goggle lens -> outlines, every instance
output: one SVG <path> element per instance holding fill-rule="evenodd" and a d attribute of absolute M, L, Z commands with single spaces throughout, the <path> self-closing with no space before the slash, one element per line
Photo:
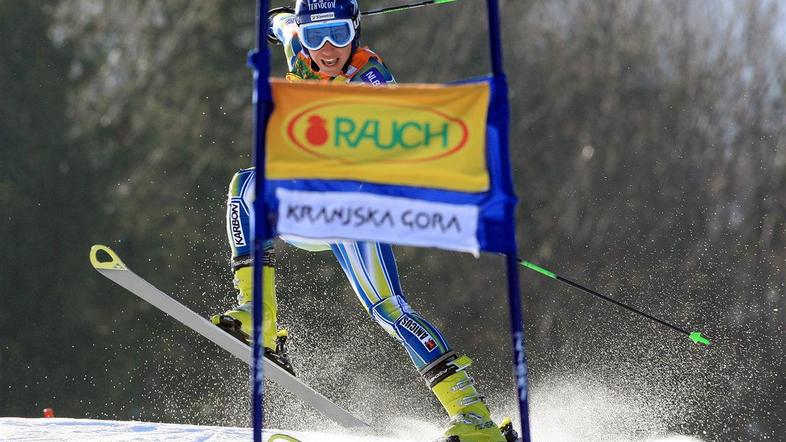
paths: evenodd
<path fill-rule="evenodd" d="M 320 23 L 301 25 L 300 30 L 302 39 L 301 43 L 307 48 L 313 50 L 318 50 L 329 40 L 335 47 L 344 47 L 350 44 L 354 38 L 354 28 L 350 21 L 343 21 L 341 22 L 336 22 Z"/>

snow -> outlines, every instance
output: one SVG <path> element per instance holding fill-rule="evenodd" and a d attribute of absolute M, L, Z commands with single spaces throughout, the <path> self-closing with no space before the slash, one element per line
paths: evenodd
<path fill-rule="evenodd" d="M 59 442 L 76 441 L 84 442 L 97 441 L 150 441 L 209 442 L 252 440 L 252 431 L 247 428 L 203 426 L 142 422 L 134 421 L 130 422 L 102 420 L 59 418 L 0 418 L 0 441 L 55 441 Z M 316 432 L 297 432 L 273 430 L 264 430 L 263 441 L 267 442 L 273 434 L 280 433 L 294 437 L 303 442 L 407 442 L 401 439 L 355 436 L 344 434 L 328 434 Z M 671 435 L 646 440 L 649 442 L 693 442 L 699 440 L 687 436 Z M 563 436 L 547 438 L 551 441 L 583 440 Z"/>
<path fill-rule="evenodd" d="M 546 376 L 532 387 L 530 411 L 532 437 L 533 441 L 631 442 L 701 442 L 701 439 L 670 433 L 669 428 L 679 428 L 685 421 L 684 410 L 670 399 L 673 394 L 666 390 L 651 392 L 620 388 L 607 380 L 599 380 L 587 375 L 558 373 L 551 376 Z M 7 441 L 183 441 L 187 442 L 252 440 L 252 431 L 248 428 L 189 425 L 163 423 L 62 418 L 38 418 L 0 417 L 0 442 Z M 301 409 L 296 406 L 282 409 L 278 403 L 269 404 L 276 410 L 285 410 L 292 418 L 288 420 L 277 419 L 276 426 L 301 430 L 265 430 L 263 440 L 267 442 L 273 434 L 282 433 L 304 442 L 419 442 L 435 440 L 448 420 L 440 412 L 433 416 L 421 415 L 405 405 L 389 400 L 385 414 L 374 419 L 367 415 L 360 415 L 372 424 L 372 433 L 348 432 L 312 410 Z M 497 413 L 492 416 L 498 423 L 505 416 L 514 417 L 514 426 L 518 427 L 516 401 L 506 403 L 502 401 L 491 405 Z M 359 391 L 367 391 L 371 388 L 359 388 Z M 367 404 L 366 408 L 379 406 Z"/>
<path fill-rule="evenodd" d="M 247 428 L 204 426 L 141 422 L 131 422 L 83 419 L 57 418 L 0 418 L 0 441 L 121 441 L 147 441 L 210 442 L 252 440 L 252 431 Z M 367 441 L 392 442 L 406 442 L 397 439 L 379 438 L 372 439 L 339 434 L 329 435 L 321 433 L 311 433 L 271 430 L 264 430 L 263 441 L 268 441 L 273 434 L 280 433 L 297 438 L 303 442 L 363 442 Z"/>

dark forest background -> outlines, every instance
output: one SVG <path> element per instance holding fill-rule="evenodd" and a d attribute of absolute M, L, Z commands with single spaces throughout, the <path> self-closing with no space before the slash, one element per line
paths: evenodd
<path fill-rule="evenodd" d="M 513 112 L 511 146 L 517 191 L 520 255 L 690 330 L 701 330 L 714 344 L 701 348 L 670 330 L 531 273 L 522 273 L 535 436 L 548 441 L 549 428 L 561 428 L 577 440 L 635 439 L 673 431 L 709 440 L 779 440 L 786 432 L 784 337 L 786 262 L 786 5 L 783 1 L 502 0 L 503 30 Z M 244 61 L 254 42 L 254 2 L 234 0 L 151 0 L 127 2 L 92 0 L 0 0 L 0 416 L 39 416 L 43 407 L 53 407 L 59 416 L 227 425 L 249 425 L 247 368 L 96 273 L 86 259 L 92 243 L 108 243 L 138 273 L 205 316 L 226 309 L 234 301 L 224 226 L 224 197 L 232 173 L 251 164 L 251 74 Z M 367 318 L 330 254 L 311 254 L 278 243 L 280 318 L 290 331 L 292 351 L 300 373 L 314 387 L 382 427 L 387 423 L 374 409 L 444 424 L 442 412 L 398 345 Z M 400 247 L 396 255 L 411 305 L 442 328 L 455 347 L 475 358 L 474 374 L 497 416 L 515 413 L 502 258 Z M 447 82 L 489 72 L 485 1 L 465 0 L 453 4 L 367 18 L 363 23 L 363 41 L 382 55 L 399 82 Z M 268 425 L 311 429 L 322 419 L 274 385 L 268 385 Z M 279 48 L 273 48 L 274 76 L 283 76 L 285 63 Z M 362 9 L 395 2 L 360 1 Z"/>

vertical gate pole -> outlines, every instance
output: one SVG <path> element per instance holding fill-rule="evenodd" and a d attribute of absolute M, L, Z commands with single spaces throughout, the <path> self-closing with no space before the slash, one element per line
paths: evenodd
<path fill-rule="evenodd" d="M 514 227 L 510 240 L 511 244 L 508 251 L 505 255 L 506 263 L 513 358 L 521 424 L 520 436 L 524 442 L 530 442 L 530 429 L 528 399 L 528 374 L 524 335 L 524 322 L 521 303 L 520 292 L 519 272 L 517 260 L 517 244 Z M 489 26 L 491 59 L 494 78 L 494 92 L 497 96 L 495 101 L 503 103 L 508 110 L 508 88 L 503 66 L 502 43 L 499 15 L 498 0 L 487 0 Z M 499 140 L 503 147 L 503 154 L 508 156 L 509 148 L 509 115 L 507 115 L 504 125 L 500 130 Z M 512 186 L 512 179 L 506 179 L 506 185 Z M 507 189 L 513 195 L 513 189 Z"/>
<path fill-rule="evenodd" d="M 253 276 L 253 361 L 251 371 L 251 377 L 253 385 L 252 406 L 253 442 L 262 442 L 262 430 L 264 426 L 263 399 L 264 391 L 262 317 L 263 302 L 261 292 L 263 285 L 262 277 L 264 242 L 270 238 L 271 234 L 267 219 L 267 208 L 265 202 L 265 138 L 268 121 L 273 105 L 269 81 L 270 69 L 270 57 L 266 37 L 268 22 L 267 16 L 268 0 L 257 0 L 256 26 L 257 24 L 256 50 L 249 54 L 249 64 L 254 70 L 254 90 L 253 94 L 254 114 L 254 147 L 253 156 L 256 176 L 255 181 L 254 217 L 252 221 L 254 269 Z"/>

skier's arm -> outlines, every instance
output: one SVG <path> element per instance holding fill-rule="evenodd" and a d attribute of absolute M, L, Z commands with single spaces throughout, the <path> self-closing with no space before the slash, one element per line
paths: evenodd
<path fill-rule="evenodd" d="M 353 78 L 351 82 L 362 82 L 374 85 L 382 86 L 396 84 L 396 82 L 393 76 L 384 64 L 373 58 L 371 58 L 359 71 Z"/>
<path fill-rule="evenodd" d="M 298 27 L 295 21 L 295 14 L 283 11 L 274 14 L 269 17 L 269 23 L 268 36 L 272 39 L 274 39 L 283 44 L 289 70 L 292 71 L 294 67 L 298 52 L 302 49 L 296 36 Z"/>

